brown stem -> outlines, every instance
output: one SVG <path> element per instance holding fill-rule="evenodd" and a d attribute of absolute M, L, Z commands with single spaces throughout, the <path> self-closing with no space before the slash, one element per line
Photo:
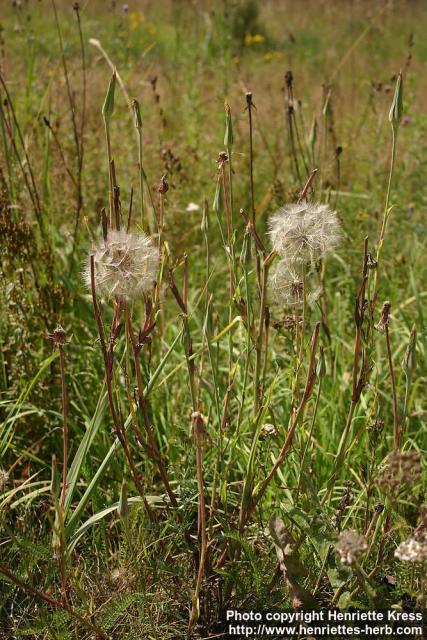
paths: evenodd
<path fill-rule="evenodd" d="M 255 360 L 254 383 L 254 416 L 256 416 L 258 412 L 260 404 L 260 375 L 262 355 L 263 334 L 265 323 L 265 314 L 266 298 L 268 273 L 269 267 L 264 260 L 264 265 L 262 277 L 261 292 L 261 297 L 259 314 L 258 329 L 255 346 Z"/>
<path fill-rule="evenodd" d="M 136 340 L 129 311 L 126 306 L 125 314 L 128 332 L 132 347 L 139 404 L 148 440 L 150 456 L 157 466 L 164 485 L 165 489 L 174 508 L 178 508 L 178 503 L 175 495 L 169 483 L 165 469 L 156 443 L 148 416 L 146 403 L 144 395 L 140 364 L 139 359 L 139 349 Z"/>
<path fill-rule="evenodd" d="M 199 608 L 199 599 L 202 581 L 204 573 L 207 554 L 206 506 L 205 501 L 203 471 L 202 443 L 203 433 L 203 419 L 199 411 L 194 411 L 192 415 L 192 421 L 194 434 L 196 454 L 197 479 L 199 499 L 198 502 L 198 520 L 200 539 L 200 552 L 199 563 L 194 594 L 193 595 L 193 603 L 189 623 L 189 633 L 197 620 Z"/>
<path fill-rule="evenodd" d="M 121 309 L 121 303 L 117 300 L 112 325 L 110 341 L 108 351 L 106 345 L 105 334 L 100 311 L 96 296 L 95 279 L 94 256 L 92 255 L 90 259 L 91 279 L 91 288 L 95 319 L 97 325 L 104 362 L 106 386 L 110 412 L 111 414 L 116 435 L 123 449 L 129 465 L 133 481 L 138 492 L 143 500 L 144 505 L 151 519 L 153 519 L 153 515 L 150 507 L 145 497 L 143 487 L 138 477 L 138 475 L 125 434 L 125 430 L 117 413 L 114 402 L 112 383 L 113 359 L 113 350 Z"/>
<path fill-rule="evenodd" d="M 295 432 L 297 427 L 304 412 L 305 407 L 312 393 L 316 376 L 316 356 L 319 334 L 320 324 L 318 321 L 314 328 L 311 341 L 310 359 L 304 391 L 300 403 L 291 420 L 291 425 L 289 429 L 283 446 L 275 463 L 261 485 L 257 493 L 252 497 L 246 510 L 242 510 L 239 527 L 241 534 L 250 516 L 262 498 L 270 483 L 279 468 L 286 458 L 292 446 Z"/>
<path fill-rule="evenodd" d="M 324 504 L 332 491 L 336 478 L 345 458 L 347 442 L 355 409 L 360 399 L 361 394 L 367 381 L 367 376 L 369 372 L 369 365 L 366 361 L 365 354 L 362 349 L 362 327 L 365 315 L 366 305 L 365 295 L 368 277 L 367 273 L 368 267 L 368 237 L 364 238 L 364 250 L 362 274 L 362 281 L 357 295 L 355 309 L 355 337 L 353 353 L 352 395 L 346 422 L 335 461 L 331 477 L 328 482 L 327 489 L 321 504 Z M 359 368 L 360 357 L 362 356 L 362 363 Z"/>

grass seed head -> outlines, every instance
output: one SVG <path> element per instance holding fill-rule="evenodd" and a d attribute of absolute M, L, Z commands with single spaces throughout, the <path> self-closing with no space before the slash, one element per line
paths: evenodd
<path fill-rule="evenodd" d="M 144 293 L 151 289 L 156 279 L 159 263 L 159 254 L 150 237 L 143 233 L 128 233 L 122 230 L 109 230 L 106 242 L 102 241 L 95 249 L 93 253 L 94 259 L 96 288 L 99 294 L 108 298 L 118 298 L 131 301 L 142 297 Z M 89 290 L 91 285 L 90 260 L 89 260 L 84 271 L 85 280 Z"/>
<path fill-rule="evenodd" d="M 291 260 L 298 258 L 306 260 L 317 260 L 333 252 L 341 238 L 340 222 L 337 214 L 326 205 L 318 203 L 311 204 L 301 203 L 286 205 L 280 208 L 270 219 L 270 233 L 272 248 L 282 257 Z"/>

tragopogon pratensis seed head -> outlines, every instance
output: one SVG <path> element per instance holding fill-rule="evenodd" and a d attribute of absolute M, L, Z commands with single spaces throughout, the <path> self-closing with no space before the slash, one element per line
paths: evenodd
<path fill-rule="evenodd" d="M 93 252 L 94 262 L 96 291 L 101 295 L 110 298 L 118 297 L 125 300 L 131 301 L 139 298 L 152 287 L 156 279 L 159 263 L 159 254 L 150 237 L 143 233 L 129 233 L 125 231 L 109 230 L 106 242 L 102 241 Z M 89 261 L 84 271 L 84 275 L 87 286 L 91 289 L 91 273 Z"/>
<path fill-rule="evenodd" d="M 298 307 L 302 305 L 304 301 L 304 287 L 303 264 L 300 260 L 291 261 L 285 258 L 277 262 L 274 266 L 269 277 L 269 295 L 271 302 L 280 304 L 290 307 Z M 321 292 L 319 287 L 312 291 L 308 291 L 307 278 L 305 283 L 306 289 L 305 294 L 309 305 L 317 300 Z"/>
<path fill-rule="evenodd" d="M 291 260 L 297 257 L 306 260 L 317 260 L 332 252 L 339 243 L 341 236 L 340 222 L 337 214 L 326 205 L 318 203 L 301 203 L 286 205 L 280 208 L 270 219 L 270 235 L 273 249 L 281 256 Z"/>

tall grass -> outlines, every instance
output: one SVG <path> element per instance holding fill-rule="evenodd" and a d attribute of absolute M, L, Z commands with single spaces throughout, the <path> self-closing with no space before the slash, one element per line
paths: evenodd
<path fill-rule="evenodd" d="M 340 51 L 318 42 L 319 32 L 328 34 L 328 21 L 319 14 L 318 28 L 309 27 L 304 10 L 292 7 L 289 34 L 278 33 L 274 3 L 242 2 L 236 8 L 221 4 L 183 7 L 179 18 L 164 2 L 165 20 L 153 8 L 145 14 L 131 7 L 67 7 L 58 1 L 47 7 L 14 6 L 5 17 L 6 54 L 1 74 L 0 134 L 2 139 L 0 218 L 2 244 L 0 494 L 2 605 L 1 627 L 6 637 L 209 637 L 221 633 L 225 608 L 402 607 L 420 611 L 425 605 L 425 411 L 422 391 L 426 376 L 424 186 L 420 173 L 426 154 L 419 141 L 426 127 L 420 111 L 419 73 L 425 55 L 403 31 L 414 20 L 385 7 L 379 15 L 333 3 Z M 270 215 L 287 203 L 307 207 L 318 202 L 337 210 L 342 239 L 329 255 L 312 251 L 291 291 L 299 303 L 281 299 L 272 279 L 283 261 L 299 270 L 301 253 L 281 255 L 268 232 Z M 101 279 L 102 257 L 114 258 L 117 277 L 132 269 L 133 254 L 111 245 L 119 230 L 122 238 L 144 239 L 156 252 L 156 273 L 147 285 L 119 294 Z M 19 60 L 15 76 L 10 72 L 21 41 L 30 44 L 31 58 Z M 411 539 L 419 550 L 410 563 L 401 558 Z M 75 265 L 86 264 L 87 289 Z M 418 5 L 416 17 L 425 22 L 427 15 Z M 49 53 L 54 42 L 58 61 Z"/>

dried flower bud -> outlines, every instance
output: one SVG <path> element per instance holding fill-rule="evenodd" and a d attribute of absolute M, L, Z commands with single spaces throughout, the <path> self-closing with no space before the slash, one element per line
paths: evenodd
<path fill-rule="evenodd" d="M 367 265 L 368 269 L 376 269 L 377 265 L 377 260 L 373 257 L 371 253 L 368 253 L 367 256 Z"/>
<path fill-rule="evenodd" d="M 166 194 L 169 189 L 169 185 L 166 179 L 166 175 L 163 175 L 159 183 L 158 188 L 158 192 L 163 195 Z"/>
<path fill-rule="evenodd" d="M 377 331 L 385 331 L 386 327 L 388 327 L 390 315 L 390 311 L 391 305 L 389 301 L 385 301 L 383 305 L 383 306 L 380 319 L 376 326 Z"/>
<path fill-rule="evenodd" d="M 49 338 L 53 341 L 54 345 L 59 347 L 60 346 L 64 345 L 66 342 L 66 333 L 62 326 L 59 323 L 51 334 L 49 334 Z"/>
<path fill-rule="evenodd" d="M 134 122 L 135 128 L 139 130 L 142 129 L 142 120 L 139 102 L 135 99 L 133 99 L 132 102 L 132 106 L 134 117 Z"/>

